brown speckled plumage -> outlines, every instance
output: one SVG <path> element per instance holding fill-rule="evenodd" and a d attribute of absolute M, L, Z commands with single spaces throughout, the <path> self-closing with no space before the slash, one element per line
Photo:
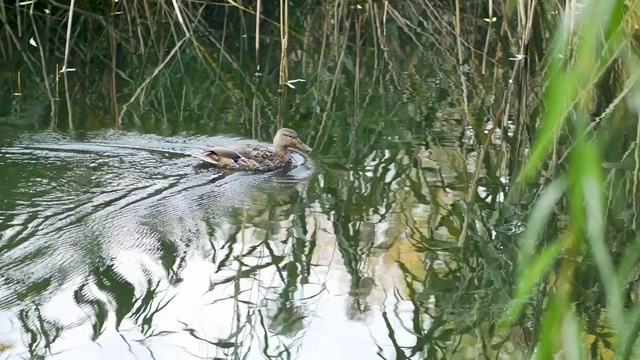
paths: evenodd
<path fill-rule="evenodd" d="M 220 169 L 235 170 L 244 170 L 264 172 L 272 171 L 283 167 L 290 162 L 290 157 L 289 148 L 296 148 L 306 152 L 313 150 L 300 141 L 296 132 L 290 129 L 282 128 L 276 134 L 273 141 L 274 147 L 273 151 L 266 147 L 258 145 L 246 145 L 223 147 L 214 147 L 207 151 L 195 156 L 202 160 L 212 164 Z"/>

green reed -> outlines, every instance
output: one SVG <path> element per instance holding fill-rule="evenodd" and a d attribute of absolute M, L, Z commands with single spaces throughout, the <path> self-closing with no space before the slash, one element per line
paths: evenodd
<path fill-rule="evenodd" d="M 528 216 L 528 226 L 520 241 L 520 255 L 517 267 L 515 297 L 502 320 L 502 325 L 513 324 L 528 308 L 526 300 L 543 291 L 548 293 L 541 316 L 541 322 L 529 354 L 538 359 L 566 358 L 575 359 L 598 357 L 601 350 L 611 348 L 618 358 L 632 358 L 637 352 L 636 340 L 640 326 L 640 307 L 635 296 L 629 293 L 628 280 L 637 267 L 638 238 L 634 232 L 621 231 L 620 226 L 636 229 L 637 223 L 637 183 L 640 176 L 637 165 L 630 171 L 608 170 L 602 165 L 606 160 L 621 163 L 637 154 L 638 140 L 636 135 L 625 136 L 625 130 L 640 134 L 637 103 L 633 98 L 638 88 L 636 82 L 640 69 L 637 65 L 638 48 L 634 40 L 638 1 L 622 1 L 600 2 L 593 1 L 558 9 L 558 23 L 551 45 L 547 50 L 542 115 L 536 127 L 533 147 L 518 179 L 521 184 L 535 178 L 544 179 L 545 184 Z M 587 328 L 592 322 L 580 309 L 589 299 L 589 292 L 603 298 L 606 309 L 595 318 L 606 319 L 600 339 L 589 338 Z M 550 221 L 559 221 L 562 216 L 563 230 L 554 234 L 546 230 Z M 616 73 L 618 81 L 605 83 L 612 72 Z M 586 286 L 584 274 L 593 275 Z M 597 106 L 608 95 L 610 102 Z M 612 86 L 614 94 L 604 95 Z M 613 201 L 623 196 L 627 201 Z"/>

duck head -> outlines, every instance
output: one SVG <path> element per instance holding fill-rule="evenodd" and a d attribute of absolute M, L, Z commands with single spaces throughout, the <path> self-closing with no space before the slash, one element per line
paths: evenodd
<path fill-rule="evenodd" d="M 276 134 L 273 141 L 273 144 L 277 152 L 278 151 L 283 151 L 289 148 L 295 148 L 300 150 L 304 152 L 309 152 L 313 150 L 299 139 L 297 134 L 294 130 L 286 128 L 281 128 Z"/>

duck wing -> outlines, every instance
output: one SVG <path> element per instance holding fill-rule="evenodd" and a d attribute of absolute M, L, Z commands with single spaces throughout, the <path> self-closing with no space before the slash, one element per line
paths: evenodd
<path fill-rule="evenodd" d="M 216 146 L 207 151 L 208 153 L 212 153 L 221 157 L 232 159 L 236 160 L 240 158 L 244 158 L 251 159 L 255 157 L 257 153 L 265 150 L 266 148 L 262 146 L 254 145 L 247 145 L 243 146 L 232 146 L 228 147 L 222 146 Z"/>
<path fill-rule="evenodd" d="M 206 162 L 216 165 L 220 168 L 252 170 L 257 171 L 270 171 L 283 166 L 289 161 L 289 157 L 279 156 L 268 148 L 260 145 L 248 144 L 239 146 L 216 146 L 211 148 L 202 154 L 195 156 Z"/>

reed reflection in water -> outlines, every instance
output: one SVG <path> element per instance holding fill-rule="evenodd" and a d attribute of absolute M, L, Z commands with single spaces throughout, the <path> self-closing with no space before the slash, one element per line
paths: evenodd
<path fill-rule="evenodd" d="M 107 132 L 99 133 L 82 143 L 41 134 L 24 137 L 3 148 L 1 165 L 11 177 L 2 190 L 9 200 L 2 209 L 2 304 L 3 344 L 7 344 L 9 355 L 33 357 L 50 355 L 54 358 L 235 358 L 291 357 L 296 358 L 370 358 L 379 355 L 390 357 L 416 345 L 415 321 L 428 330 L 431 317 L 415 314 L 415 302 L 404 279 L 407 267 L 424 273 L 423 255 L 412 245 L 401 215 L 403 202 L 394 202 L 393 211 L 354 220 L 345 208 L 349 186 L 365 186 L 353 174 L 296 159 L 294 169 L 274 174 L 236 174 L 221 178 L 218 174 L 187 155 L 206 143 L 232 142 L 236 139 L 166 138 Z M 394 162 L 384 161 L 389 152 L 380 152 L 371 158 L 371 170 L 393 173 Z M 418 206 L 414 219 L 426 218 L 425 208 Z M 346 239 L 358 239 L 359 246 L 352 248 Z M 144 148 L 131 144 L 147 143 Z"/>

